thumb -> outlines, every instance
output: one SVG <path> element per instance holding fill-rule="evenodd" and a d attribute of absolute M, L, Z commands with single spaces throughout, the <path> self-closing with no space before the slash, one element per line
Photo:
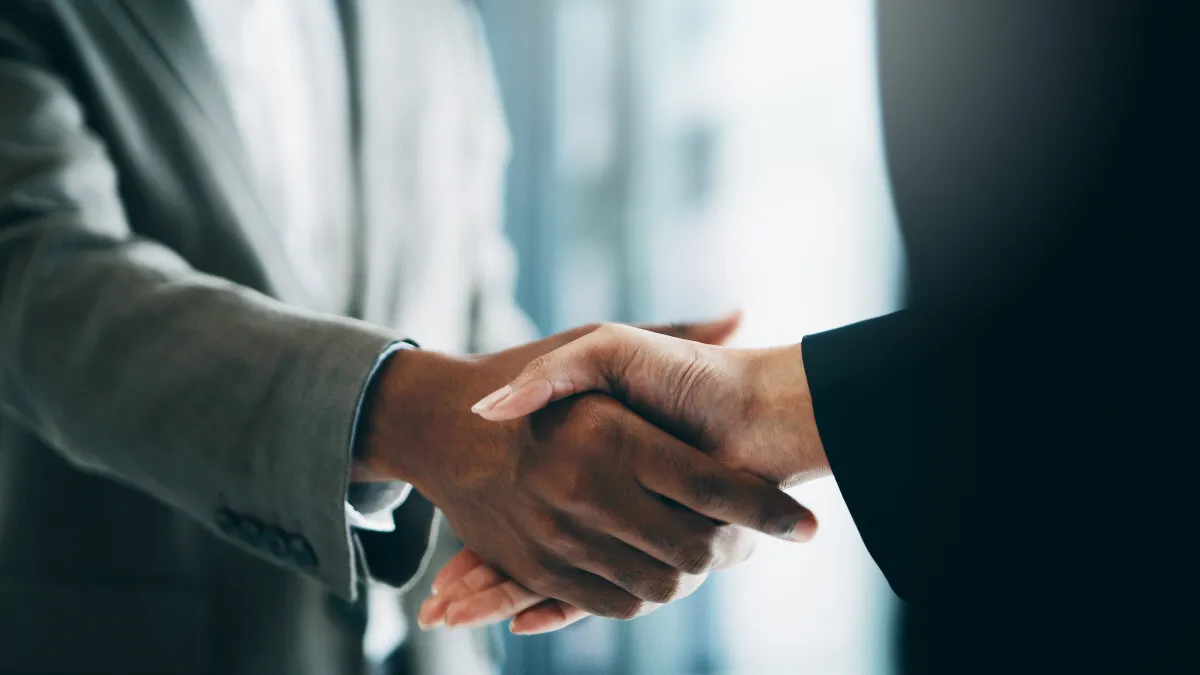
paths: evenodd
<path fill-rule="evenodd" d="M 602 327 L 580 338 L 532 360 L 512 382 L 481 400 L 472 407 L 473 412 L 490 421 L 507 421 L 526 416 L 553 402 L 578 393 L 593 391 L 618 394 L 621 386 L 614 374 L 623 371 L 633 350 L 629 348 L 639 331 L 627 326 L 611 325 Z"/>
<path fill-rule="evenodd" d="M 744 314 L 740 309 L 713 321 L 688 323 L 675 323 L 663 325 L 645 326 L 640 326 L 643 330 L 686 340 L 712 345 L 724 345 L 731 339 L 741 326 Z"/>

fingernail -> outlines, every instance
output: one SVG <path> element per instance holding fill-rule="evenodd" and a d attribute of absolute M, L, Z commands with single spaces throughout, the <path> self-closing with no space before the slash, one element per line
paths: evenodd
<path fill-rule="evenodd" d="M 423 631 L 428 631 L 441 626 L 444 622 L 444 616 L 440 617 L 435 620 L 426 619 L 427 613 L 423 611 L 418 613 L 417 623 L 419 628 Z"/>
<path fill-rule="evenodd" d="M 418 627 L 422 630 L 427 631 L 440 626 L 444 623 L 446 611 L 443 606 L 444 600 L 430 598 L 423 603 L 418 613 L 417 620 Z"/>
<path fill-rule="evenodd" d="M 476 414 L 482 414 L 492 410 L 506 399 L 512 394 L 513 388 L 509 385 L 506 386 L 490 394 L 481 400 L 472 407 L 471 411 Z"/>
<path fill-rule="evenodd" d="M 797 524 L 786 537 L 786 540 L 797 543 L 806 543 L 812 540 L 815 535 L 817 528 L 817 522 L 813 519 L 804 519 Z"/>

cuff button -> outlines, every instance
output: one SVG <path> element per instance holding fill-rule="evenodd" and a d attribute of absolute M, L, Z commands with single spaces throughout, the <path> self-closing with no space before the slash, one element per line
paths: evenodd
<path fill-rule="evenodd" d="M 236 531 L 237 535 L 241 540 L 250 545 L 256 547 L 263 547 L 265 534 L 263 525 L 256 520 L 247 517 L 241 519 Z"/>
<path fill-rule="evenodd" d="M 220 531 L 226 534 L 231 534 L 237 529 L 240 519 L 234 512 L 227 508 L 220 508 L 217 512 L 214 519 L 215 524 Z"/>
<path fill-rule="evenodd" d="M 317 558 L 313 549 L 309 543 L 305 538 L 298 536 L 293 536 L 289 538 L 287 545 L 290 557 L 296 564 L 305 569 L 313 569 L 317 567 Z"/>
<path fill-rule="evenodd" d="M 265 547 L 271 554 L 277 558 L 287 558 L 289 555 L 289 550 L 286 535 L 280 530 L 276 528 L 267 528 L 263 538 Z"/>

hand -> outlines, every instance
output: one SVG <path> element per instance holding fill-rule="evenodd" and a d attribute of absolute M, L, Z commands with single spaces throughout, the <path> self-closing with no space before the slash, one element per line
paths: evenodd
<path fill-rule="evenodd" d="M 787 486 L 830 473 L 816 429 L 799 347 L 767 350 L 733 350 L 688 342 L 627 327 L 606 326 L 529 364 L 512 383 L 481 401 L 474 409 L 488 419 L 502 420 L 520 417 L 552 401 L 590 389 L 614 394 L 651 419 L 732 466 Z M 586 616 L 586 612 L 563 602 L 543 598 L 487 566 L 468 550 L 459 554 L 442 569 L 435 584 L 436 594 L 421 606 L 422 624 L 479 625 L 513 618 L 512 632 L 528 634 L 557 630 Z"/>
<path fill-rule="evenodd" d="M 692 342 L 627 326 L 606 325 L 571 343 L 536 358 L 512 382 L 476 404 L 474 411 L 493 422 L 517 419 L 565 397 L 591 391 L 610 393 L 652 422 L 732 467 L 747 471 L 786 487 L 831 473 L 816 426 L 800 346 L 761 350 L 739 350 Z"/>
<path fill-rule="evenodd" d="M 510 630 L 517 635 L 530 635 L 556 631 L 586 618 L 590 614 L 565 602 L 549 599 L 531 592 L 488 565 L 469 549 L 463 549 L 449 560 L 438 573 L 433 584 L 433 595 L 422 603 L 418 617 L 418 624 L 425 630 L 443 625 L 452 628 L 469 628 L 492 624 L 511 619 Z"/>
<path fill-rule="evenodd" d="M 709 568 L 744 557 L 747 548 L 738 530 L 717 523 L 733 523 L 787 538 L 806 539 L 816 526 L 812 514 L 766 482 L 724 466 L 651 425 L 606 396 L 590 395 L 556 403 L 537 415 L 500 424 L 489 423 L 469 413 L 470 402 L 514 375 L 531 359 L 584 334 L 585 330 L 486 357 L 458 358 L 420 351 L 402 353 L 387 365 L 370 422 L 363 473 L 377 478 L 406 480 L 441 508 L 463 541 L 485 561 L 534 593 L 564 600 L 593 614 L 627 619 L 689 592 Z M 683 335 L 729 333 L 729 326 L 681 328 Z"/>

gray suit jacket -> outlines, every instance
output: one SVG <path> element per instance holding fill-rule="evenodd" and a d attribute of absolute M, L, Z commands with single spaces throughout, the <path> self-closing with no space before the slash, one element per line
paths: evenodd
<path fill-rule="evenodd" d="M 362 543 L 347 528 L 344 511 L 349 442 L 359 396 L 380 351 L 401 335 L 385 328 L 404 319 L 402 240 L 379 212 L 406 215 L 386 201 L 398 192 L 373 166 L 397 150 L 364 142 L 379 124 L 381 93 L 396 88 L 387 62 L 386 21 L 367 22 L 350 0 L 341 3 L 350 52 L 359 171 L 358 288 L 350 319 L 306 296 L 256 195 L 228 105 L 184 0 L 6 0 L 0 7 L 0 673 L 354 673 L 361 667 L 363 570 L 401 586 L 419 571 L 431 536 L 433 508 L 416 494 L 396 512 L 397 533 Z M 480 293 L 447 293 L 438 309 L 458 323 L 494 288 L 483 279 Z M 450 255 L 470 259 L 485 236 L 468 231 L 437 234 Z M 503 278 L 511 264 L 491 264 Z"/>

